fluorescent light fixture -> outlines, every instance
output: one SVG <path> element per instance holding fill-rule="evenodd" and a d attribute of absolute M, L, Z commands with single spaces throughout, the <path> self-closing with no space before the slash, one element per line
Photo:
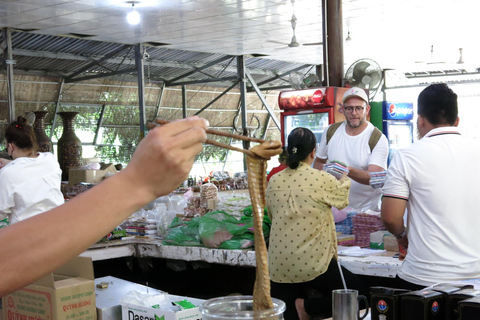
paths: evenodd
<path fill-rule="evenodd" d="M 128 23 L 132 25 L 136 25 L 139 23 L 141 18 L 139 13 L 135 10 L 134 3 L 133 1 L 132 4 L 132 9 L 127 15 L 127 19 Z"/>

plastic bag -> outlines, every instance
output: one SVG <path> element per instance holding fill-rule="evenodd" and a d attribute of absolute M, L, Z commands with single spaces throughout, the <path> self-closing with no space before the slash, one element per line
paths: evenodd
<path fill-rule="evenodd" d="M 248 248 L 253 246 L 253 217 L 244 216 L 239 220 L 225 212 L 220 211 L 216 211 L 207 214 L 200 219 L 199 224 L 199 235 L 205 247 L 214 248 L 235 249 Z M 264 221 L 263 226 L 264 236 L 268 237 L 271 222 L 268 216 L 264 216 Z"/>
<path fill-rule="evenodd" d="M 181 220 L 177 217 L 175 217 L 166 233 L 164 239 L 163 244 L 167 245 L 190 246 L 203 246 L 198 232 L 199 218 L 194 218 L 190 221 L 185 222 Z"/>
<path fill-rule="evenodd" d="M 233 249 L 239 249 L 250 248 L 254 246 L 253 223 L 253 216 L 243 216 L 240 220 L 222 211 L 209 212 L 205 216 L 193 218 L 191 221 L 183 221 L 176 217 L 173 220 L 164 238 L 163 244 L 168 245 L 191 246 L 205 246 L 210 248 Z M 271 222 L 270 218 L 266 215 L 263 216 L 263 234 L 267 240 L 270 230 Z"/>

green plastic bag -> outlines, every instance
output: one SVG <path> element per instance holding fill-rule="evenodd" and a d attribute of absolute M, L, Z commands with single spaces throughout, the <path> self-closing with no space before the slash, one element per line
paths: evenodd
<path fill-rule="evenodd" d="M 216 211 L 207 214 L 200 219 L 199 226 L 199 234 L 202 241 L 205 246 L 211 248 L 234 249 L 239 249 L 250 248 L 254 246 L 253 235 L 253 217 L 249 216 L 243 216 L 240 220 L 222 211 Z M 268 216 L 264 216 L 264 221 L 263 226 L 264 236 L 268 237 L 271 222 Z"/>
<path fill-rule="evenodd" d="M 190 221 L 183 221 L 176 217 L 175 217 L 172 222 L 168 230 L 165 238 L 163 244 L 167 245 L 188 246 L 203 246 L 198 232 L 198 228 L 200 217 L 194 218 Z"/>

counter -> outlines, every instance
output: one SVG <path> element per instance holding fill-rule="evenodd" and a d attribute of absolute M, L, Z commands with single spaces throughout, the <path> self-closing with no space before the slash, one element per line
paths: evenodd
<path fill-rule="evenodd" d="M 255 260 L 255 251 L 246 249 L 237 250 L 225 249 L 213 249 L 202 247 L 174 246 L 163 245 L 161 240 L 130 239 L 128 240 L 117 240 L 93 245 L 90 249 L 83 253 L 82 256 L 91 257 L 93 261 L 97 261 L 131 256 L 138 257 L 146 257 L 179 260 L 190 261 L 201 261 L 234 266 L 253 267 L 256 265 Z M 356 274 L 381 277 L 394 278 L 398 268 L 402 263 L 397 258 L 393 258 L 394 252 L 387 252 L 365 257 L 355 257 L 339 256 L 340 264 Z"/>

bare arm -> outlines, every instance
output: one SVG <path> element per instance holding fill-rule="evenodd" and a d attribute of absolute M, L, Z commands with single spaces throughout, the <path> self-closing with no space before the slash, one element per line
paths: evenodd
<path fill-rule="evenodd" d="M 389 232 L 395 235 L 400 235 L 405 229 L 403 218 L 405 212 L 407 201 L 403 199 L 394 198 L 390 197 L 385 197 L 382 199 L 381 214 L 381 218 L 383 223 Z M 408 247 L 408 237 L 406 236 L 396 240 L 402 248 L 406 250 Z"/>
<path fill-rule="evenodd" d="M 367 170 L 363 170 L 351 167 L 348 168 L 349 172 L 348 177 L 357 182 L 362 184 L 369 185 L 370 177 L 369 173 L 372 172 L 376 172 L 383 171 L 385 170 L 381 167 L 376 165 L 369 165 Z"/>
<path fill-rule="evenodd" d="M 314 168 L 319 170 L 323 170 L 324 163 L 325 164 L 326 164 L 328 159 L 315 158 L 314 163 Z"/>
<path fill-rule="evenodd" d="M 141 142 L 127 168 L 86 192 L 76 197 L 63 205 L 44 213 L 0 230 L 0 258 L 0 297 L 25 286 L 57 268 L 80 254 L 141 207 L 160 196 L 167 194 L 173 190 L 188 176 L 196 155 L 202 150 L 202 143 L 206 138 L 207 122 L 199 118 L 189 118 L 151 130 Z"/>

